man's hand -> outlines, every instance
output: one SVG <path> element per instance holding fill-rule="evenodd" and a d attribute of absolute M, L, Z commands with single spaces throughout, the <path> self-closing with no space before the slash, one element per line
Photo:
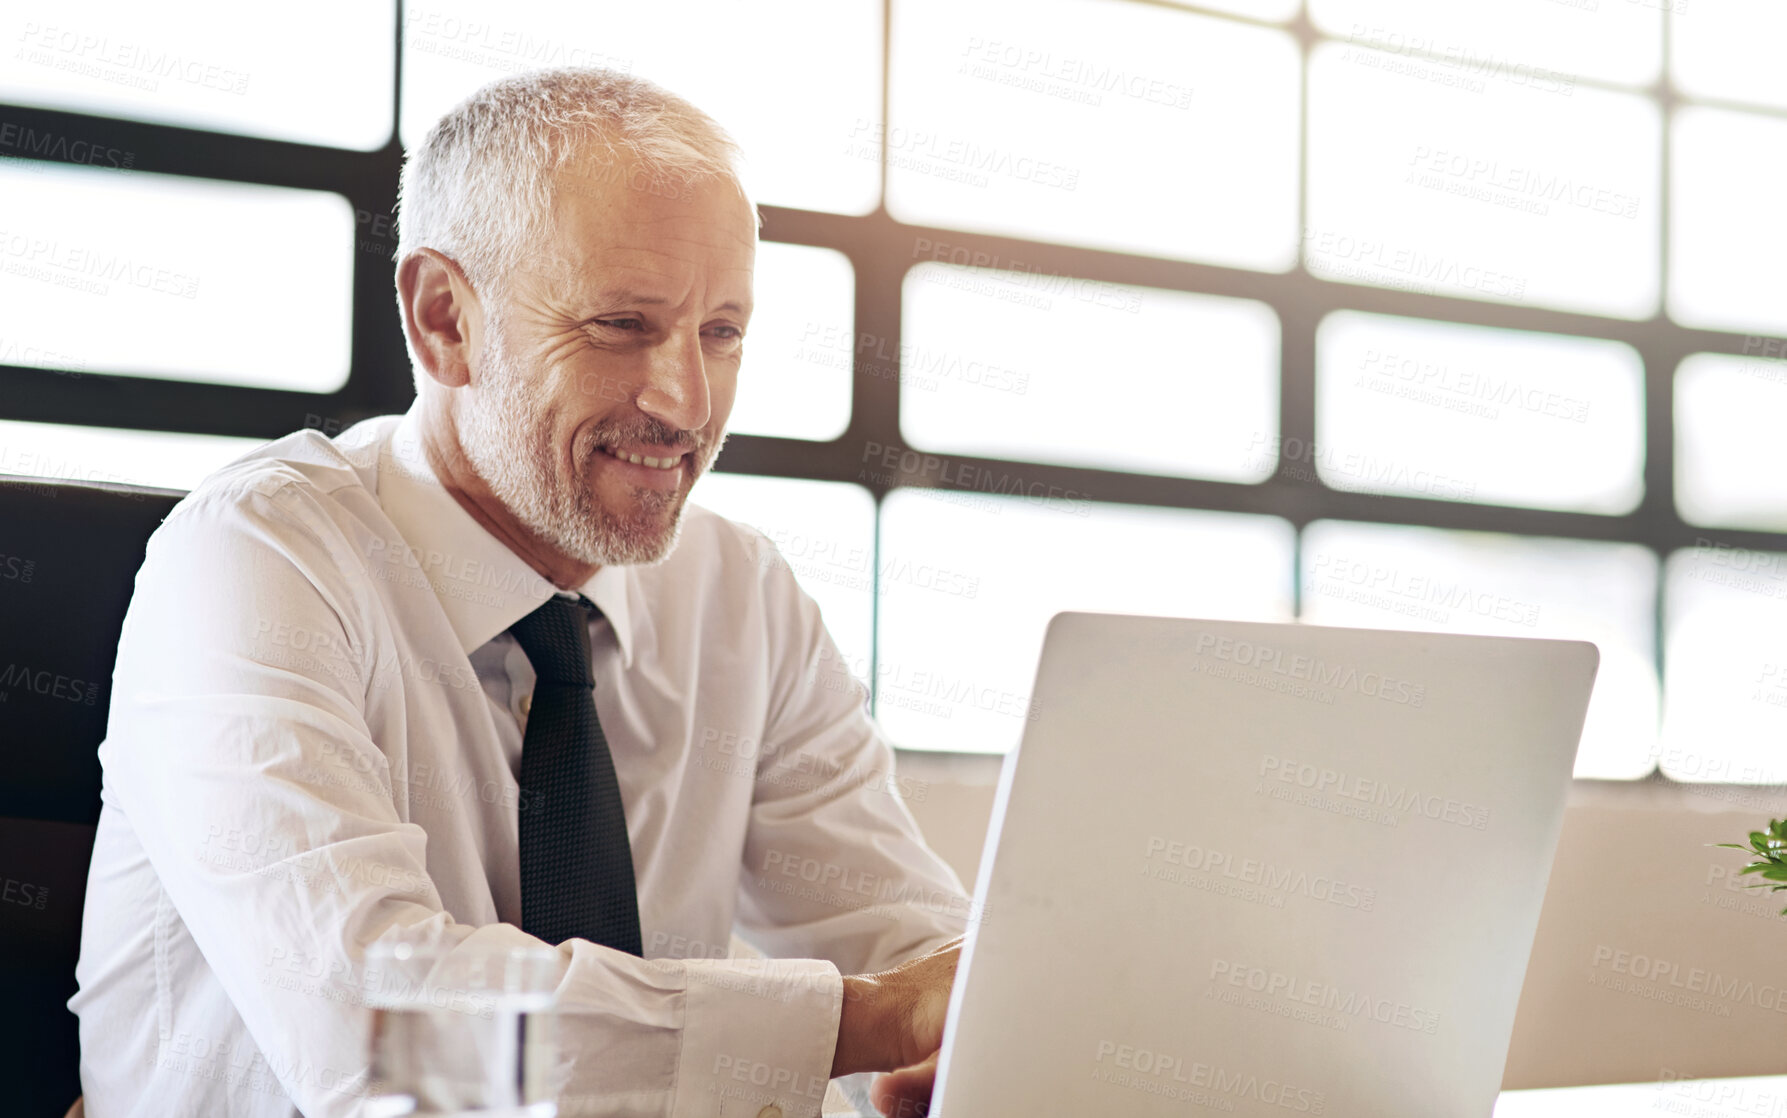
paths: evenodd
<path fill-rule="evenodd" d="M 929 1113 L 936 1071 L 940 1053 L 934 1052 L 920 1064 L 876 1077 L 871 1089 L 871 1102 L 885 1118 L 921 1118 Z"/>
<path fill-rule="evenodd" d="M 908 1115 L 924 1114 L 921 1103 L 928 1106 L 951 988 L 961 944 L 960 937 L 930 953 L 878 974 L 845 977 L 843 1006 L 831 1075 L 835 1077 L 864 1071 L 896 1071 L 876 1082 L 873 1093 L 875 1105 L 887 1114 L 893 1106 Z"/>

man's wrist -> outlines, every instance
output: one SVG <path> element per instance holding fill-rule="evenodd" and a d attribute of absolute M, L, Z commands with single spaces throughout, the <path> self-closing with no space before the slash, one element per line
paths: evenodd
<path fill-rule="evenodd" d="M 831 1073 L 832 1078 L 864 1071 L 883 1070 L 886 1064 L 879 1051 L 884 1041 L 884 1029 L 880 1019 L 880 985 L 873 976 L 859 975 L 842 977 L 843 991 L 838 1033 Z"/>

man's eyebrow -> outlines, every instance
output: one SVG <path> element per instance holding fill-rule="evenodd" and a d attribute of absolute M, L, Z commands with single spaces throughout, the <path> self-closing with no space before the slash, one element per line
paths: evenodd
<path fill-rule="evenodd" d="M 600 304 L 605 306 L 620 305 L 659 306 L 668 304 L 669 300 L 660 296 L 643 295 L 627 289 L 611 289 L 598 293 L 597 298 Z M 742 314 L 746 313 L 746 308 L 736 300 L 730 300 L 714 309 Z"/>
<path fill-rule="evenodd" d="M 598 292 L 596 298 L 603 305 L 666 305 L 668 300 L 660 296 L 647 296 L 622 287 Z"/>

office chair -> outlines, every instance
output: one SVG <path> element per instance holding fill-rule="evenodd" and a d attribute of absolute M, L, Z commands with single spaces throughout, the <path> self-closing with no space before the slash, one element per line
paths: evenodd
<path fill-rule="evenodd" d="M 100 806 L 101 771 L 95 751 L 105 736 L 118 638 L 148 538 L 183 494 L 175 491 L 44 479 L 0 477 L 0 1074 L 7 1115 L 62 1117 L 80 1093 L 77 1021 L 64 1004 L 73 995 L 86 879 Z"/>

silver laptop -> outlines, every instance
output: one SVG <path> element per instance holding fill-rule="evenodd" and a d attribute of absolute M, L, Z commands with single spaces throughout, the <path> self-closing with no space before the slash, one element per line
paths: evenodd
<path fill-rule="evenodd" d="M 1062 613 L 1049 627 L 1035 687 L 1039 711 L 1002 774 L 976 893 L 982 915 L 970 930 L 949 1012 L 933 1113 L 949 1118 L 1006 1114 L 1180 1116 L 1204 1113 L 1351 1118 L 1487 1118 L 1495 1102 L 1599 654 L 1592 643 Z"/>

